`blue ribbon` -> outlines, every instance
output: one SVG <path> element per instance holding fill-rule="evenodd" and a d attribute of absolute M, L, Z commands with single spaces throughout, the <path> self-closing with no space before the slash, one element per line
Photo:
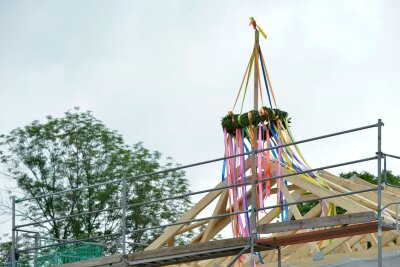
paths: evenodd
<path fill-rule="evenodd" d="M 257 254 L 259 258 L 260 263 L 263 264 L 264 264 L 264 262 L 261 256 L 261 253 L 259 252 L 257 252 Z M 255 235 L 255 236 L 256 241 L 257 240 L 259 239 L 258 234 Z"/>
<path fill-rule="evenodd" d="M 222 175 L 222 180 L 223 182 L 225 178 L 226 164 L 226 158 L 223 162 Z"/>
<path fill-rule="evenodd" d="M 272 109 L 272 104 L 269 91 L 268 83 L 266 78 L 265 69 L 262 58 L 262 53 L 260 47 L 258 47 L 259 52 L 259 56 L 261 64 L 262 70 L 263 75 L 265 84 L 268 97 L 271 109 Z"/>

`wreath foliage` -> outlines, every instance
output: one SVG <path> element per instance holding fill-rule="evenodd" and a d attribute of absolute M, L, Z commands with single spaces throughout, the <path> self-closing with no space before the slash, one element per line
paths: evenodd
<path fill-rule="evenodd" d="M 287 121 L 290 123 L 287 112 L 277 109 L 271 109 L 266 107 L 262 107 L 262 113 L 256 110 L 252 110 L 248 112 L 241 114 L 235 114 L 231 113 L 222 118 L 221 122 L 222 128 L 226 128 L 227 132 L 234 135 L 237 128 L 238 129 L 247 128 L 251 126 L 255 126 L 262 122 L 269 122 L 267 121 L 273 122 L 278 119 L 283 122 Z M 249 113 L 251 113 L 251 125 L 250 124 Z M 287 125 L 284 122 L 283 125 Z"/>

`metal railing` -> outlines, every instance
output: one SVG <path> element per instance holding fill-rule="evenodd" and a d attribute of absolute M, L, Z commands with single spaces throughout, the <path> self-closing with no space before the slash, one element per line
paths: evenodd
<path fill-rule="evenodd" d="M 122 251 L 122 256 L 126 255 L 126 244 L 130 243 L 127 239 L 127 235 L 133 233 L 153 230 L 178 225 L 183 225 L 213 219 L 226 217 L 250 212 L 251 237 L 248 249 L 243 251 L 242 254 L 249 250 L 253 253 L 257 232 L 256 217 L 256 213 L 262 210 L 284 207 L 316 201 L 352 195 L 367 192 L 376 191 L 378 196 L 377 210 L 378 214 L 378 266 L 382 267 L 382 219 L 381 213 L 388 205 L 382 208 L 381 203 L 382 177 L 382 159 L 384 159 L 384 174 L 386 174 L 386 157 L 391 157 L 400 159 L 400 157 L 382 153 L 381 144 L 382 121 L 378 119 L 378 123 L 320 136 L 259 150 L 253 148 L 251 151 L 227 157 L 222 157 L 167 169 L 138 175 L 110 181 L 37 196 L 22 198 L 20 199 L 12 198 L 12 252 L 17 251 L 17 232 L 31 232 L 21 228 L 41 225 L 53 221 L 64 220 L 80 216 L 85 216 L 98 213 L 116 210 L 122 210 L 121 223 L 121 229 L 119 233 L 105 235 L 76 240 L 62 240 L 60 244 L 80 242 L 118 236 L 121 238 Z M 378 128 L 377 151 L 375 156 L 320 167 L 257 180 L 255 178 L 255 157 L 259 153 L 295 145 L 314 141 L 351 133 L 366 130 L 373 128 Z M 256 208 L 255 201 L 255 185 L 260 182 L 269 181 L 312 172 L 376 160 L 377 162 L 377 170 L 378 182 L 377 187 L 369 188 L 362 190 L 336 194 L 324 197 L 267 206 L 262 208 Z M 242 156 L 250 156 L 252 161 L 252 173 L 251 177 L 246 177 L 245 181 L 232 185 L 223 185 L 210 189 L 197 191 L 169 197 L 141 202 L 127 205 L 127 182 L 132 179 L 138 179 L 143 177 L 161 174 L 203 165 L 238 157 Z M 250 209 L 241 211 L 221 214 L 149 227 L 128 231 L 126 225 L 126 219 L 127 209 L 131 207 L 140 206 L 166 201 L 183 198 L 196 195 L 233 188 L 240 186 L 251 186 L 251 202 Z M 63 216 L 47 220 L 17 225 L 16 222 L 16 204 L 37 199 L 66 194 L 77 191 L 94 188 L 116 183 L 121 184 L 121 202 L 120 206 L 99 210 L 91 211 Z M 23 252 L 36 251 L 47 246 L 34 247 L 18 250 Z M 15 253 L 12 254 L 12 266 L 16 267 Z M 384 176 L 384 181 L 388 186 L 386 176 Z M 123 265 L 127 263 L 122 260 Z"/>

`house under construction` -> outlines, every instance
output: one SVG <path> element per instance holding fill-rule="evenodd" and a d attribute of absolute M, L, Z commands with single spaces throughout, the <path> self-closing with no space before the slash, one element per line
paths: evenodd
<path fill-rule="evenodd" d="M 199 194 L 205 195 L 177 221 L 166 225 L 154 226 L 133 231 L 151 231 L 157 228 L 164 228 L 164 232 L 141 252 L 127 253 L 126 210 L 126 179 L 119 180 L 122 189 L 121 254 L 95 258 L 59 265 L 64 267 L 81 266 L 163 266 L 202 267 L 225 266 L 344 266 L 398 266 L 400 261 L 400 236 L 398 218 L 398 206 L 400 202 L 400 189 L 387 183 L 386 172 L 387 158 L 400 159 L 400 157 L 384 153 L 381 146 L 382 121 L 369 125 L 299 141 L 295 141 L 290 131 L 287 113 L 277 107 L 271 83 L 259 42 L 259 34 L 266 36 L 252 17 L 251 24 L 255 31 L 254 47 L 233 108 L 221 121 L 224 132 L 225 152 L 224 157 L 157 172 L 157 174 L 204 165 L 219 161 L 223 163 L 223 179 L 214 188 L 156 200 L 150 202 L 161 202 Z M 300 144 L 371 129 L 377 130 L 377 148 L 370 157 L 313 168 L 306 162 L 299 149 Z M 327 170 L 363 162 L 376 164 L 378 181 L 376 185 L 356 177 L 344 179 Z M 254 83 L 253 110 L 246 112 L 242 111 L 251 76 Z M 15 199 L 13 205 L 13 249 L 16 250 L 16 233 L 33 224 L 15 225 Z M 187 244 L 178 246 L 174 242 L 179 236 L 190 231 L 198 233 Z M 310 209 L 302 213 L 299 208 L 303 203 L 315 203 Z M 217 238 L 223 232 L 233 232 L 229 238 Z M 241 102 L 240 113 L 232 113 L 236 105 Z M 56 194 L 61 194 L 88 188 L 83 187 Z M 17 201 L 18 203 L 32 199 L 28 198 Z M 263 103 L 263 91 L 267 106 Z M 139 179 L 149 173 L 131 179 Z M 105 185 L 100 183 L 89 187 Z M 144 202 L 137 205 L 145 205 L 150 203 Z"/>

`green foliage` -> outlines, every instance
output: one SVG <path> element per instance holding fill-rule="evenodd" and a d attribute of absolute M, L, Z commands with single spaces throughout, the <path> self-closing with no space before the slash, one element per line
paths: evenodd
<path fill-rule="evenodd" d="M 286 122 L 288 119 L 288 113 L 284 111 L 277 109 L 271 109 L 263 106 L 262 110 L 264 111 L 262 115 L 258 111 L 254 110 L 241 114 L 228 114 L 227 116 L 223 117 L 221 122 L 222 128 L 226 128 L 228 133 L 235 135 L 235 130 L 251 126 L 257 126 L 261 122 L 268 122 L 268 121 L 272 122 L 278 119 L 283 122 Z M 249 118 L 249 113 L 251 113 L 251 117 L 252 119 L 251 124 Z"/>
<path fill-rule="evenodd" d="M 298 208 L 302 216 L 303 216 L 307 213 L 319 203 L 319 201 L 312 201 L 310 202 L 304 203 L 297 205 Z M 339 216 L 339 214 L 343 214 L 347 211 L 342 208 L 337 206 L 336 207 L 336 212 Z"/>
<path fill-rule="evenodd" d="M 8 175 L 13 178 L 26 197 L 31 197 L 129 177 L 161 170 L 176 166 L 170 158 L 163 158 L 161 153 L 144 148 L 141 142 L 131 146 L 126 145 L 121 135 L 109 129 L 89 112 L 82 112 L 77 109 L 67 112 L 60 118 L 47 117 L 47 121 L 43 123 L 35 121 L 24 127 L 18 128 L 0 137 L 0 159 Z M 69 238 L 78 239 L 120 232 L 121 211 L 116 210 L 61 220 L 54 220 L 55 218 L 85 212 L 111 208 L 120 206 L 121 186 L 118 182 L 102 186 L 74 192 L 64 195 L 48 197 L 18 204 L 20 214 L 24 214 L 24 219 L 28 221 L 51 220 L 34 229 L 52 237 L 65 239 Z M 184 171 L 175 171 L 168 173 L 149 176 L 128 180 L 127 197 L 128 205 L 180 194 L 189 190 Z M 128 208 L 127 221 L 128 232 L 136 229 L 154 226 L 173 221 L 191 205 L 188 198 L 162 203 L 156 203 Z M 131 243 L 149 243 L 161 233 L 157 231 L 137 232 L 129 236 Z M 115 252 L 115 241 L 111 239 L 107 248 L 108 252 Z M 129 250 L 138 250 L 142 247 L 131 246 Z"/>
<path fill-rule="evenodd" d="M 3 239 L 4 237 L 4 235 L 2 239 L 1 237 L 0 240 L 0 267 L 2 262 L 3 263 L 7 261 L 8 256 L 11 249 L 11 245 L 12 245 L 11 241 L 6 241 Z"/>
<path fill-rule="evenodd" d="M 357 177 L 362 179 L 368 182 L 373 184 L 377 184 L 377 179 L 374 175 L 370 173 L 365 171 L 359 172 L 355 171 L 351 171 L 351 172 L 344 173 L 340 173 L 339 176 L 343 178 L 349 179 L 353 177 Z"/>
<path fill-rule="evenodd" d="M 304 203 L 297 205 L 297 206 L 302 216 L 303 216 L 308 212 L 314 207 L 318 204 L 318 201 L 314 201 L 310 202 Z"/>
<path fill-rule="evenodd" d="M 0 266 L 3 267 L 2 263 L 4 265 L 7 261 L 8 262 L 12 245 L 11 239 L 9 235 L 8 234 L 4 234 L 4 235 L 0 237 Z M 28 235 L 24 233 L 20 233 L 18 237 L 18 242 L 21 246 L 22 247 L 33 247 L 34 245 L 34 240 L 31 239 L 26 236 Z M 23 256 L 23 253 L 19 253 L 20 257 L 20 261 L 18 266 L 23 267 L 28 266 L 32 266 L 27 263 L 29 260 L 29 258 Z"/>
<path fill-rule="evenodd" d="M 357 177 L 376 185 L 378 181 L 376 176 L 368 172 L 364 171 L 360 172 L 352 171 L 353 172 L 341 173 L 340 176 L 344 178 L 349 179 L 352 177 Z M 383 185 L 385 178 L 386 180 L 389 185 L 393 185 L 400 186 L 400 176 L 397 176 L 392 173 L 392 171 L 388 170 L 387 172 L 383 171 L 382 174 L 382 183 Z"/>

